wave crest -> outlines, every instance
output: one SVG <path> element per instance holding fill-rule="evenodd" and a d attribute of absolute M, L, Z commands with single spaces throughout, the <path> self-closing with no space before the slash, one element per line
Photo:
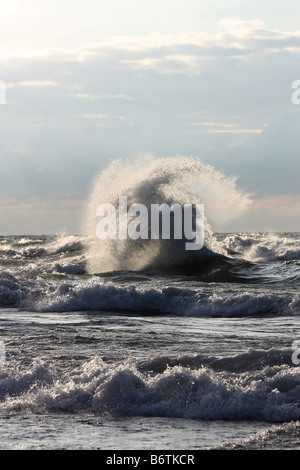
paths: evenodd
<path fill-rule="evenodd" d="M 138 161 L 125 162 L 121 161 L 115 161 L 96 178 L 90 200 L 85 222 L 85 231 L 94 241 L 88 247 L 88 273 L 97 273 L 124 270 L 146 270 L 144 269 L 178 266 L 201 261 L 217 254 L 225 255 L 223 248 L 213 235 L 211 225 L 216 221 L 223 222 L 241 215 L 251 205 L 249 196 L 236 189 L 236 179 L 228 178 L 210 166 L 205 164 L 198 159 L 190 157 L 182 157 L 156 158 L 149 156 Z M 149 211 L 151 204 L 187 204 L 204 204 L 205 208 L 204 237 L 205 246 L 200 250 L 191 252 L 184 249 L 184 244 L 176 240 L 133 240 L 129 239 L 121 240 L 100 240 L 96 238 L 96 228 L 97 224 L 96 211 L 99 204 L 112 204 L 117 208 L 119 196 L 127 196 L 128 206 L 134 203 L 143 204 Z"/>
<path fill-rule="evenodd" d="M 34 412 L 56 412 L 91 413 L 95 415 L 132 416 L 158 416 L 205 419 L 209 420 L 222 419 L 252 419 L 271 422 L 282 422 L 300 419 L 300 406 L 298 392 L 300 385 L 299 368 L 290 366 L 286 350 L 255 351 L 251 350 L 244 354 L 230 358 L 218 359 L 209 357 L 203 358 L 204 364 L 219 361 L 218 371 L 206 365 L 194 368 L 182 365 L 171 365 L 159 373 L 149 369 L 142 371 L 134 364 L 128 361 L 122 364 L 109 364 L 98 358 L 91 359 L 65 374 L 51 365 L 38 361 L 33 361 L 31 367 L 27 362 L 25 370 L 20 364 L 8 372 L 3 370 L 0 375 L 0 406 L 3 411 L 22 410 Z M 235 360 L 245 366 L 236 372 L 230 370 L 230 363 Z M 250 370 L 245 367 L 247 360 L 251 364 Z"/>

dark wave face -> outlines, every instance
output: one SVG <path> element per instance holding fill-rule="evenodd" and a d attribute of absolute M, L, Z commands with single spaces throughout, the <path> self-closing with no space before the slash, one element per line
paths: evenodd
<path fill-rule="evenodd" d="M 119 270 L 90 274 L 88 269 L 91 239 L 82 236 L 38 237 L 2 237 L 0 241 L 1 250 L 0 301 L 2 307 L 13 306 L 32 309 L 36 311 L 68 311 L 72 310 L 138 312 L 146 314 L 158 314 L 197 316 L 290 315 L 298 315 L 300 307 L 298 288 L 299 282 L 299 234 L 258 234 L 220 234 L 216 236 L 217 244 L 226 255 L 204 249 L 204 253 L 193 254 L 191 259 L 185 258 L 167 266 L 153 258 L 153 262 L 147 266 L 145 270 Z"/>
<path fill-rule="evenodd" d="M 149 157 L 139 161 L 127 162 L 115 161 L 103 172 L 95 180 L 87 208 L 83 230 L 91 239 L 88 249 L 87 269 L 90 274 L 114 271 L 144 271 L 169 272 L 194 263 L 220 254 L 227 255 L 213 235 L 211 225 L 213 221 L 227 221 L 240 215 L 247 209 L 251 201 L 248 195 L 237 190 L 234 180 L 226 177 L 211 167 L 194 158 L 180 157 L 173 157 L 161 159 Z M 134 240 L 128 235 L 118 236 L 119 230 L 113 239 L 99 240 L 96 235 L 96 228 L 99 222 L 98 209 L 101 204 L 111 204 L 116 210 L 116 225 L 118 225 L 120 211 L 118 212 L 120 197 L 126 197 L 127 209 L 134 204 L 140 204 L 148 213 L 148 230 L 152 231 L 150 216 L 154 204 L 159 205 L 163 204 L 169 207 L 176 205 L 182 208 L 187 204 L 195 205 L 200 204 L 204 206 L 204 215 L 201 219 L 201 226 L 204 236 L 204 247 L 200 250 L 186 250 L 185 231 L 181 230 L 182 237 L 178 237 L 171 239 L 145 239 L 139 238 Z M 199 262 L 197 269 L 201 269 Z"/>
<path fill-rule="evenodd" d="M 142 166 L 138 163 L 113 162 L 95 181 L 84 223 L 84 235 L 1 237 L 0 242 L 0 306 L 16 306 L 36 311 L 68 311 L 72 310 L 138 312 L 152 314 L 197 316 L 298 315 L 300 304 L 299 295 L 300 233 L 250 233 L 214 234 L 211 225 L 214 220 L 235 218 L 246 210 L 250 201 L 248 196 L 237 190 L 235 182 L 196 159 L 177 157 L 162 159 L 145 159 Z M 149 209 L 152 203 L 180 204 L 204 204 L 205 210 L 204 229 L 204 246 L 198 250 L 186 250 L 185 239 L 144 239 L 120 238 L 100 240 L 96 235 L 97 217 L 97 207 L 103 203 L 117 204 L 120 196 L 126 196 L 129 204 L 137 203 L 142 204 Z"/>
<path fill-rule="evenodd" d="M 214 221 L 228 220 L 243 213 L 249 203 L 249 197 L 236 189 L 235 182 L 195 159 L 178 157 L 167 159 L 151 159 L 143 165 L 114 162 L 97 178 L 90 198 L 82 235 L 0 236 L 0 409 L 4 417 L 0 448 L 23 445 L 33 448 L 41 446 L 75 448 L 77 439 L 78 447 L 98 448 L 106 443 L 113 450 L 121 428 L 124 448 L 144 442 L 149 445 L 157 441 L 167 448 L 180 442 L 194 449 L 200 443 L 204 447 L 219 445 L 224 448 L 281 446 L 285 438 L 287 448 L 296 448 L 299 442 L 300 404 L 299 399 L 300 379 L 299 370 L 300 352 L 299 329 L 300 305 L 299 285 L 300 275 L 300 233 L 213 233 Z M 148 207 L 152 203 L 205 204 L 204 245 L 200 250 L 185 250 L 185 240 L 136 240 L 128 239 L 100 240 L 95 233 L 97 223 L 96 210 L 99 203 L 115 204 L 121 194 L 127 196 L 129 204 L 140 203 Z M 36 430 L 36 445 L 29 430 L 30 422 Z M 251 433 L 266 430 L 266 434 L 256 434 L 247 442 Z M 230 429 L 230 438 L 226 438 L 225 430 Z"/>
<path fill-rule="evenodd" d="M 295 403 L 300 381 L 296 368 L 290 366 L 291 349 L 272 349 L 267 351 L 255 350 L 222 359 L 206 355 L 177 358 L 160 357 L 150 361 L 137 363 L 110 364 L 96 358 L 89 360 L 65 373 L 60 368 L 46 362 L 42 364 L 37 361 L 27 361 L 26 379 L 24 381 L 24 366 L 16 363 L 10 372 L 10 378 L 3 377 L 0 389 L 0 400 L 6 413 L 21 412 L 40 413 L 66 413 L 105 416 L 109 414 L 116 417 L 133 416 L 169 417 L 211 420 L 251 420 L 273 422 L 295 421 L 300 419 L 299 403 Z"/>

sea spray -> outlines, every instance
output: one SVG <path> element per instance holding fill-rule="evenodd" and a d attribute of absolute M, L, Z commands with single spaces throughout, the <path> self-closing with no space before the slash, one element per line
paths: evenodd
<path fill-rule="evenodd" d="M 197 158 L 180 156 L 164 158 L 158 158 L 148 155 L 141 158 L 127 161 L 115 160 L 101 173 L 95 178 L 84 223 L 84 230 L 90 241 L 87 252 L 87 269 L 89 273 L 96 273 L 125 270 L 135 271 L 182 265 L 192 261 L 205 259 L 216 254 L 226 254 L 213 235 L 213 224 L 221 223 L 240 216 L 249 206 L 251 202 L 249 195 L 243 193 L 236 188 L 236 178 L 229 178 Z M 141 204 L 149 209 L 152 204 L 167 204 L 171 206 L 175 204 L 201 204 L 205 205 L 204 236 L 205 246 L 198 252 L 186 252 L 184 240 L 122 239 L 118 238 L 114 239 L 99 240 L 96 234 L 96 228 L 99 221 L 97 210 L 100 204 L 108 204 L 118 207 L 119 196 L 126 196 L 129 205 L 136 204 Z"/>

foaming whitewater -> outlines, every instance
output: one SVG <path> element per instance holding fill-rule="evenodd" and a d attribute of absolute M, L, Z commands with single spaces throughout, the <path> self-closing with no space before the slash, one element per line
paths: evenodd
<path fill-rule="evenodd" d="M 250 350 L 243 354 L 221 359 L 215 357 L 199 356 L 183 357 L 172 361 L 168 358 L 161 358 L 154 361 L 133 364 L 129 361 L 113 366 L 99 359 L 93 359 L 85 362 L 65 375 L 54 367 L 34 361 L 30 364 L 25 381 L 23 366 L 15 367 L 10 376 L 3 376 L 0 387 L 1 408 L 8 412 L 25 409 L 39 414 L 41 411 L 54 412 L 88 413 L 102 416 L 109 413 L 113 416 L 153 416 L 215 420 L 231 420 L 252 419 L 273 422 L 282 422 L 300 419 L 298 392 L 300 384 L 300 377 L 296 367 L 290 367 L 290 359 L 291 351 L 271 349 L 267 351 L 258 351 Z"/>
<path fill-rule="evenodd" d="M 0 449 L 100 449 L 116 449 L 117 442 L 122 449 L 159 448 L 167 449 L 224 448 L 228 449 L 269 448 L 299 448 L 300 422 L 300 295 L 300 233 L 219 233 L 220 224 L 244 213 L 250 203 L 250 197 L 238 190 L 235 178 L 229 178 L 197 159 L 184 157 L 164 158 L 143 157 L 140 161 L 115 161 L 95 179 L 88 206 L 83 234 L 0 236 L 0 418 L 1 430 Z M 127 196 L 129 205 L 139 203 L 149 208 L 151 203 L 205 204 L 205 245 L 199 251 L 185 251 L 185 240 L 99 240 L 96 236 L 98 204 L 110 203 L 118 206 L 120 196 Z"/>
<path fill-rule="evenodd" d="M 132 271 L 147 270 L 159 270 L 193 263 L 210 258 L 218 254 L 222 255 L 226 254 L 222 246 L 214 237 L 212 227 L 215 222 L 222 223 L 239 216 L 248 208 L 251 202 L 248 194 L 244 194 L 236 188 L 236 179 L 227 177 L 210 166 L 195 158 L 178 156 L 166 158 L 156 158 L 152 156 L 144 156 L 136 160 L 127 161 L 115 160 L 95 179 L 88 207 L 85 223 L 85 230 L 90 239 L 87 268 L 89 273 L 99 273 L 124 270 Z M 101 204 L 113 204 L 117 209 L 119 196 L 127 196 L 128 206 L 134 203 L 143 204 L 149 211 L 151 204 L 160 204 L 165 203 L 170 206 L 176 203 L 181 205 L 188 204 L 204 204 L 205 210 L 204 237 L 204 246 L 200 251 L 186 252 L 183 240 L 119 240 L 99 240 L 96 236 L 96 227 L 99 219 L 96 215 L 97 207 Z"/>
<path fill-rule="evenodd" d="M 275 233 L 254 233 L 252 234 L 234 234 L 227 236 L 223 243 L 223 247 L 232 252 L 240 255 L 245 259 L 256 262 L 275 261 L 291 261 L 300 260 L 300 250 L 299 237 L 286 233 L 279 234 Z"/>

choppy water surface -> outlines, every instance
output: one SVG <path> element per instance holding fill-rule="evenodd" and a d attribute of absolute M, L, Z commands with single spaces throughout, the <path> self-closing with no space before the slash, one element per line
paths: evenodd
<path fill-rule="evenodd" d="M 299 339 L 299 234 L 255 234 L 219 234 L 215 236 L 223 254 L 197 267 L 194 261 L 192 271 L 185 265 L 179 272 L 121 271 L 90 273 L 86 266 L 90 240 L 82 236 L 39 237 L 1 237 L 0 242 L 1 260 L 0 287 L 0 329 L 6 360 L 0 367 L 1 449 L 14 448 L 191 449 L 223 447 L 228 448 L 299 448 L 300 392 L 299 366 L 292 362 L 293 342 Z"/>

